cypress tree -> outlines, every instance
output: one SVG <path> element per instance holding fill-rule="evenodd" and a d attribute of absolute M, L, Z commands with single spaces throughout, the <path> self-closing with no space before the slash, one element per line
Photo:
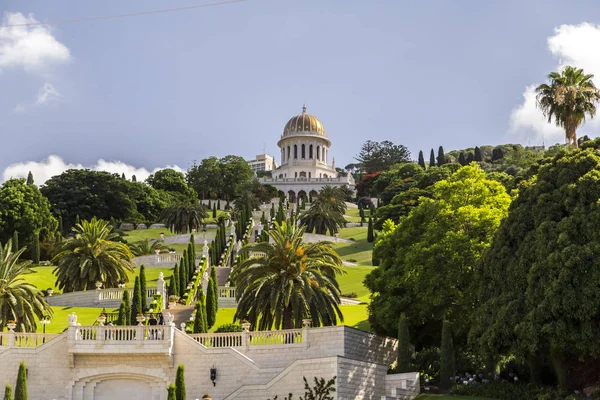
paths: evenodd
<path fill-rule="evenodd" d="M 483 161 L 482 152 L 481 154 L 481 150 L 477 145 L 475 148 L 474 161 L 479 162 Z"/>
<path fill-rule="evenodd" d="M 195 269 L 195 262 L 193 254 L 193 248 L 191 243 L 188 243 L 188 251 L 187 253 L 188 257 L 187 256 L 188 263 L 187 268 L 188 276 L 187 274 L 188 280 L 188 281 L 191 280 Z"/>
<path fill-rule="evenodd" d="M 147 287 L 145 270 L 145 266 L 143 263 L 140 268 L 140 274 L 139 272 L 140 279 L 140 283 L 141 303 L 141 307 L 143 311 L 147 310 L 149 308 L 147 302 Z"/>
<path fill-rule="evenodd" d="M 132 182 L 137 182 L 137 180 L 136 175 L 132 175 Z"/>
<path fill-rule="evenodd" d="M 221 208 L 220 203 L 220 199 L 218 199 L 217 202 L 217 210 L 220 210 Z"/>
<path fill-rule="evenodd" d="M 211 199 L 209 199 L 208 202 L 208 209 L 212 209 Z"/>
<path fill-rule="evenodd" d="M 208 330 L 214 326 L 216 320 L 216 316 L 214 308 L 215 299 L 214 295 L 214 291 L 212 290 L 213 280 L 211 276 L 208 283 L 206 299 L 206 318 L 207 324 L 206 326 Z"/>
<path fill-rule="evenodd" d="M 79 225 L 80 223 L 80 218 L 78 214 L 77 213 L 75 220 L 75 225 Z"/>
<path fill-rule="evenodd" d="M 450 388 L 455 375 L 455 360 L 451 326 L 450 322 L 444 320 L 442 330 L 441 354 L 440 377 L 440 383 L 443 388 Z"/>
<path fill-rule="evenodd" d="M 225 210 L 230 210 L 231 208 L 229 200 L 228 199 L 225 206 Z"/>
<path fill-rule="evenodd" d="M 434 150 L 432 149 L 431 148 L 430 156 L 429 167 L 432 167 L 436 165 L 435 156 Z"/>
<path fill-rule="evenodd" d="M 272 220 L 275 216 L 275 207 L 273 202 L 270 210 L 270 219 Z"/>
<path fill-rule="evenodd" d="M 411 361 L 412 355 L 412 348 L 410 342 L 410 337 L 409 332 L 408 321 L 404 313 L 402 313 L 400 319 L 398 329 L 398 348 L 397 369 L 396 369 L 398 373 L 408 372 L 412 371 Z"/>
<path fill-rule="evenodd" d="M 32 234 L 31 256 L 32 263 L 38 265 L 40 261 L 40 250 L 39 237 L 39 233 L 36 232 Z"/>
<path fill-rule="evenodd" d="M 122 179 L 125 180 L 126 180 L 126 175 L 125 177 L 124 171 L 121 176 Z"/>
<path fill-rule="evenodd" d="M 19 240 L 18 231 L 15 230 L 13 233 L 12 245 L 12 249 L 13 253 L 17 252 L 19 249 Z"/>
<path fill-rule="evenodd" d="M 180 260 L 179 269 L 179 286 L 180 296 L 183 296 L 186 290 L 187 286 L 187 281 L 185 278 L 185 266 L 184 268 L 185 262 L 183 256 Z"/>
<path fill-rule="evenodd" d="M 374 241 L 374 235 L 372 218 L 370 217 L 369 216 L 368 224 L 368 228 L 367 239 L 368 243 L 373 243 Z"/>
<path fill-rule="evenodd" d="M 463 152 L 460 152 L 458 159 L 458 163 L 463 166 L 467 165 L 466 164 L 466 160 L 465 156 Z"/>
<path fill-rule="evenodd" d="M 33 176 L 31 171 L 29 171 L 28 174 L 26 183 L 29 185 L 33 185 L 34 183 L 34 181 Z"/>
<path fill-rule="evenodd" d="M 13 400 L 12 393 L 12 387 L 10 384 L 6 384 L 5 387 L 5 391 L 4 395 L 3 400 Z"/>
<path fill-rule="evenodd" d="M 418 157 L 418 164 L 423 168 L 421 169 L 426 169 L 426 167 L 423 153 L 420 149 Z"/>
<path fill-rule="evenodd" d="M 175 287 L 174 287 L 176 280 L 172 274 L 170 277 L 169 275 L 169 281 L 168 288 L 167 286 L 169 296 L 174 295 L 176 295 L 175 291 Z"/>
<path fill-rule="evenodd" d="M 181 296 L 180 287 L 179 282 L 180 284 L 179 273 L 179 269 L 177 263 L 175 263 L 175 264 L 171 278 L 171 279 L 173 283 L 173 290 L 172 294 L 176 296 Z"/>
<path fill-rule="evenodd" d="M 213 207 L 212 212 L 212 216 L 213 218 L 217 218 L 217 214 L 216 203 Z"/>
<path fill-rule="evenodd" d="M 178 367 L 176 375 L 176 384 L 175 382 L 176 390 L 176 400 L 186 400 L 186 393 L 184 373 L 184 365 L 180 364 Z"/>
<path fill-rule="evenodd" d="M 175 385 L 171 383 L 167 388 L 168 395 L 167 400 L 177 400 L 176 397 L 176 389 Z"/>
<path fill-rule="evenodd" d="M 438 150 L 437 163 L 437 165 L 438 167 L 446 163 L 444 150 L 442 146 L 440 146 Z"/>
<path fill-rule="evenodd" d="M 123 295 L 121 304 L 119 309 L 119 313 L 117 323 L 119 325 L 131 325 L 130 315 L 131 311 L 130 306 L 130 291 L 125 289 Z"/>
<path fill-rule="evenodd" d="M 17 380 L 15 388 L 15 395 L 14 400 L 28 400 L 27 383 L 26 366 L 24 361 L 22 361 L 19 367 Z"/>
<path fill-rule="evenodd" d="M 134 323 L 132 322 L 135 321 L 138 314 L 142 313 L 141 303 L 140 280 L 138 276 L 135 279 L 133 295 L 130 318 L 130 323 Z"/>
<path fill-rule="evenodd" d="M 474 161 L 474 157 L 473 153 L 469 153 L 471 152 L 467 153 L 466 160 L 467 164 L 469 164 Z"/>
<path fill-rule="evenodd" d="M 207 327 L 206 323 L 207 319 L 207 314 L 206 316 L 207 311 L 206 307 L 200 300 L 196 302 L 195 311 L 195 315 L 193 329 L 193 333 L 207 333 Z M 203 289 L 199 288 L 199 292 Z"/>

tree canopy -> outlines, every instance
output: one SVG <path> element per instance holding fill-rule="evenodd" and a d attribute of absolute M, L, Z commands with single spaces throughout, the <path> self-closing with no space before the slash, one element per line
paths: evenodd
<path fill-rule="evenodd" d="M 369 140 L 363 144 L 359 153 L 356 157 L 356 159 L 360 164 L 363 171 L 367 173 L 372 173 L 389 169 L 394 164 L 410 161 L 410 152 L 404 145 L 397 145 L 389 141 L 378 142 Z"/>
<path fill-rule="evenodd" d="M 439 181 L 433 185 L 431 198 L 420 198 L 419 203 L 395 226 L 381 235 L 375 246 L 375 255 L 382 263 L 366 277 L 365 284 L 372 292 L 372 301 L 369 307 L 369 320 L 376 331 L 391 335 L 395 334 L 398 321 L 403 311 L 417 331 L 421 345 L 429 340 L 438 344 L 443 319 L 455 322 L 456 332 L 465 336 L 475 299 L 474 274 L 482 253 L 488 246 L 502 218 L 507 214 L 510 198 L 501 184 L 487 178 L 485 173 L 475 164 L 461 168 L 446 179 Z M 434 338 L 427 338 L 428 330 L 435 333 Z"/>
<path fill-rule="evenodd" d="M 254 173 L 247 163 L 243 158 L 238 156 L 229 155 L 222 158 L 210 157 L 202 160 L 199 164 L 195 163 L 188 170 L 186 176 L 188 185 L 195 190 L 200 198 L 217 198 L 231 200 L 239 196 L 242 192 L 246 184 L 254 179 Z"/>

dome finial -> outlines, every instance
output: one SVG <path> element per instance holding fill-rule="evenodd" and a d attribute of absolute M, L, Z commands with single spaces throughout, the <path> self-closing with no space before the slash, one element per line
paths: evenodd
<path fill-rule="evenodd" d="M 303 108 L 301 109 L 303 109 L 303 113 L 306 113 L 307 108 L 306 104 L 303 104 Z"/>

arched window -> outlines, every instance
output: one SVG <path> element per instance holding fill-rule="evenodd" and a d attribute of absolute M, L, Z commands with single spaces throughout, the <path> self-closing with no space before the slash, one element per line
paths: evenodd
<path fill-rule="evenodd" d="M 322 150 L 321 160 L 324 162 L 326 161 L 325 153 L 325 149 L 323 146 L 321 150 Z"/>
<path fill-rule="evenodd" d="M 320 146 L 317 146 L 316 149 L 317 156 L 317 160 L 320 160 Z"/>
<path fill-rule="evenodd" d="M 327 174 L 323 174 L 324 179 L 325 178 L 328 178 Z"/>
<path fill-rule="evenodd" d="M 313 144 L 309 145 L 309 159 L 313 159 L 313 145 L 311 145 Z"/>
<path fill-rule="evenodd" d="M 305 144 L 302 144 L 301 147 L 301 158 L 304 159 L 305 159 L 306 156 L 305 151 Z"/>
<path fill-rule="evenodd" d="M 285 175 L 281 174 L 280 173 L 279 178 L 283 178 L 284 176 Z"/>
<path fill-rule="evenodd" d="M 285 161 L 285 149 L 282 149 L 281 152 L 281 163 L 283 164 Z"/>
<path fill-rule="evenodd" d="M 298 174 L 296 171 L 295 173 L 295 178 L 299 177 L 298 176 Z"/>
<path fill-rule="evenodd" d="M 297 159 L 298 157 L 298 150 L 297 145 L 294 145 L 294 159 Z"/>
<path fill-rule="evenodd" d="M 289 160 L 290 156 L 290 146 L 287 146 L 287 155 L 286 160 L 290 161 Z"/>
<path fill-rule="evenodd" d="M 311 176 L 311 172 L 308 172 L 308 177 L 310 180 Z"/>
<path fill-rule="evenodd" d="M 301 172 L 300 172 L 299 176 L 305 178 L 306 178 L 306 173 L 307 172 L 303 171 Z"/>

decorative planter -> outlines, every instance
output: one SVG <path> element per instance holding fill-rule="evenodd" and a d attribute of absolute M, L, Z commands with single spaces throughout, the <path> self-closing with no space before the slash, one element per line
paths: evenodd
<path fill-rule="evenodd" d="M 160 248 L 155 248 L 155 254 L 158 255 L 159 255 L 160 252 Z"/>
<path fill-rule="evenodd" d="M 144 324 L 142 323 L 146 320 L 145 316 L 141 315 L 138 315 L 136 318 L 136 320 L 140 326 Z"/>
<path fill-rule="evenodd" d="M 54 292 L 54 291 L 53 289 L 49 289 L 48 291 L 47 289 L 47 293 L 50 298 L 53 294 Z"/>
<path fill-rule="evenodd" d="M 243 322 L 242 321 L 241 326 L 244 332 L 249 332 L 250 326 L 251 328 L 251 323 L 249 322 Z"/>
<path fill-rule="evenodd" d="M 208 395 L 205 395 L 201 398 L 204 400 L 212 400 L 212 397 Z"/>
<path fill-rule="evenodd" d="M 99 290 L 100 290 L 102 286 L 102 282 L 98 281 L 95 284 L 96 289 Z"/>
<path fill-rule="evenodd" d="M 97 320 L 100 326 L 103 326 L 105 321 L 106 321 L 106 316 L 102 315 L 98 317 Z"/>
<path fill-rule="evenodd" d="M 14 332 L 14 330 L 16 327 L 16 323 L 14 322 L 8 322 L 6 325 L 10 332 Z"/>

